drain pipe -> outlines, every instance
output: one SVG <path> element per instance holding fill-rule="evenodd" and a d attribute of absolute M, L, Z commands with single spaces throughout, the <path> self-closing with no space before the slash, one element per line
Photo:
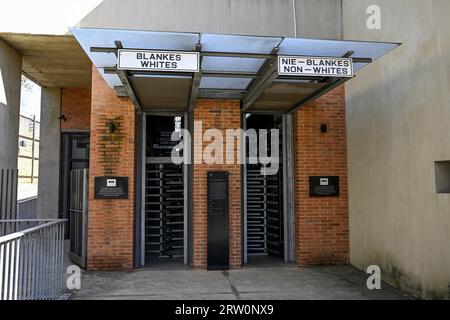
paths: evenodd
<path fill-rule="evenodd" d="M 297 20 L 296 9 L 296 5 L 295 0 L 292 0 L 293 17 L 294 21 L 294 36 L 296 39 L 297 35 Z"/>

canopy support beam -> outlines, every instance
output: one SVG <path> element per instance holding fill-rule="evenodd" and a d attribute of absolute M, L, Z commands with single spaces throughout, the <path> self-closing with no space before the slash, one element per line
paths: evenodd
<path fill-rule="evenodd" d="M 338 80 L 332 81 L 321 89 L 311 95 L 297 104 L 291 109 L 286 113 L 293 113 L 303 106 L 315 100 L 321 96 L 325 94 L 342 84 L 353 78 L 339 78 Z"/>
<path fill-rule="evenodd" d="M 117 69 L 115 70 L 119 78 L 122 83 L 125 90 L 128 96 L 131 100 L 133 104 L 135 107 L 136 111 L 142 111 L 142 108 L 140 103 L 135 94 L 131 84 L 126 73 L 126 71 Z M 121 41 L 115 41 L 115 43 L 118 50 L 123 48 Z M 115 53 L 117 57 L 117 50 L 116 51 Z"/>
<path fill-rule="evenodd" d="M 248 92 L 243 101 L 242 108 L 242 113 L 248 110 L 254 102 L 256 102 L 259 98 L 278 76 L 277 55 L 279 48 L 277 47 L 272 50 L 272 56 L 266 63 L 263 67 L 259 78 L 255 80 L 248 90 Z"/>

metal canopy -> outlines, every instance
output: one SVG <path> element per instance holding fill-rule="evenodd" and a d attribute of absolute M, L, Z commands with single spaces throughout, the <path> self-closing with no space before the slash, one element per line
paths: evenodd
<path fill-rule="evenodd" d="M 130 95 L 137 108 L 149 111 L 193 111 L 196 99 L 215 98 L 242 100 L 242 111 L 256 113 L 286 113 L 294 111 L 351 78 L 278 76 L 277 55 L 316 57 L 344 57 L 353 59 L 355 73 L 398 46 L 398 43 L 304 39 L 296 38 L 251 36 L 198 33 L 181 33 L 79 28 L 73 28 L 71 31 L 110 87 L 116 89 L 119 95 Z M 200 52 L 200 73 L 184 73 L 117 70 L 117 57 L 118 49 L 126 49 Z"/>

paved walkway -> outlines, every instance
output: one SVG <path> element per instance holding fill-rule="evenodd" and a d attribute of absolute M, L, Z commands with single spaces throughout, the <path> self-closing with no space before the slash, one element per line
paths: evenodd
<path fill-rule="evenodd" d="M 370 291 L 366 288 L 367 275 L 350 266 L 303 268 L 287 264 L 282 266 L 262 268 L 252 267 L 227 272 L 194 270 L 181 267 L 164 270 L 160 268 L 135 270 L 130 272 L 95 272 L 83 273 L 82 280 L 82 290 L 73 292 L 72 299 L 106 299 L 161 300 L 165 299 L 208 300 L 222 299 L 227 300 L 241 300 L 264 299 L 268 300 L 315 299 L 407 299 L 411 298 L 386 284 L 382 284 L 382 290 Z"/>

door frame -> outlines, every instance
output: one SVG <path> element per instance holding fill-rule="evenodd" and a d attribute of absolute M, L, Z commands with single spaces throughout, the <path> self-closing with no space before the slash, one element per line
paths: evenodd
<path fill-rule="evenodd" d="M 292 114 L 282 114 L 282 130 L 283 182 L 283 206 L 284 246 L 284 262 L 295 262 L 295 201 L 294 182 L 295 173 L 293 151 L 293 119 Z M 247 230 L 247 178 L 246 141 L 242 141 L 243 156 L 245 160 L 243 164 L 242 173 L 243 207 L 243 252 L 244 264 L 248 263 Z M 247 131 L 247 113 L 242 113 L 242 130 Z"/>
<path fill-rule="evenodd" d="M 139 153 L 141 157 L 140 161 L 141 170 L 139 171 L 141 176 L 140 179 L 140 215 L 139 224 L 140 232 L 139 247 L 140 257 L 139 266 L 143 267 L 146 266 L 145 259 L 145 201 L 146 197 L 145 178 L 145 170 L 147 162 L 146 159 L 146 148 L 147 140 L 146 136 L 147 122 L 147 116 L 163 116 L 174 117 L 178 116 L 183 117 L 184 123 L 184 129 L 189 129 L 189 117 L 188 113 L 182 112 L 142 112 L 142 119 L 140 119 L 141 125 L 141 152 Z M 189 182 L 190 176 L 189 172 L 190 168 L 186 160 L 190 158 L 191 152 L 191 146 L 187 140 L 187 143 L 184 147 L 183 155 L 185 160 L 183 166 L 184 201 L 184 243 L 183 247 L 184 251 L 183 256 L 185 266 L 189 264 L 190 243 L 189 242 L 189 230 L 190 226 L 189 219 Z"/>

